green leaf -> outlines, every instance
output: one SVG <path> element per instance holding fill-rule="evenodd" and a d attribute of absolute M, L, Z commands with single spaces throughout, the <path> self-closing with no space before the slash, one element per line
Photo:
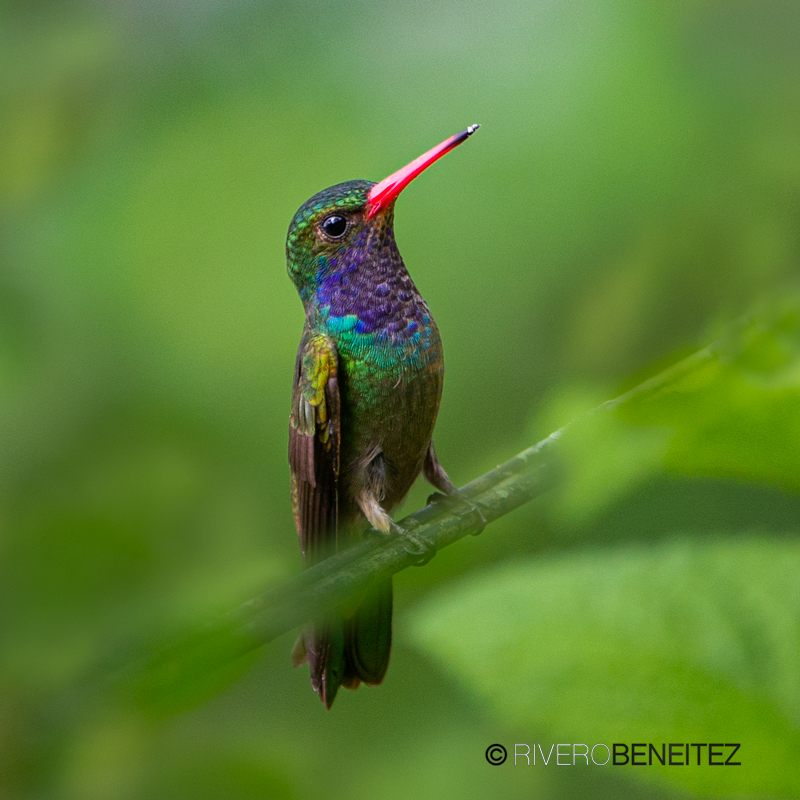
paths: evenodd
<path fill-rule="evenodd" d="M 687 743 L 739 742 L 742 766 L 714 769 L 705 763 L 688 767 L 597 767 L 623 776 L 678 785 L 704 795 L 730 792 L 792 796 L 800 792 L 800 686 L 797 679 L 800 646 L 800 542 L 755 536 L 743 540 L 673 541 L 654 548 L 630 547 L 506 566 L 432 597 L 412 618 L 411 634 L 416 643 L 489 701 L 504 721 L 521 729 L 528 743 L 541 742 L 546 752 L 551 743 Z"/>
<path fill-rule="evenodd" d="M 662 470 L 687 476 L 766 483 L 796 492 L 800 485 L 800 297 L 792 295 L 765 309 L 750 322 L 735 328 L 724 340 L 681 362 L 630 393 L 594 413 L 581 413 L 597 403 L 597 398 L 574 388 L 561 392 L 534 426 L 534 430 L 552 430 L 573 419 L 561 432 L 560 454 L 567 477 L 555 494 L 554 511 L 561 522 L 576 523 L 587 520 L 635 486 Z"/>
<path fill-rule="evenodd" d="M 679 384 L 671 391 L 631 409 L 633 418 L 644 422 L 655 419 L 672 425 L 675 431 L 666 460 L 669 469 L 688 475 L 700 475 L 766 482 L 796 491 L 800 488 L 800 327 L 799 301 L 795 298 L 771 318 L 760 320 L 744 331 L 740 350 L 734 359 L 721 358 L 691 380 L 703 382 L 701 388 Z"/>

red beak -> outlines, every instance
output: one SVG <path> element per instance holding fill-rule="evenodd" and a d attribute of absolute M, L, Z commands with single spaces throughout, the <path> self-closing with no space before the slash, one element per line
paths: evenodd
<path fill-rule="evenodd" d="M 438 159 L 463 142 L 481 126 L 474 124 L 461 132 L 452 136 L 380 182 L 373 186 L 368 195 L 367 212 L 368 220 L 381 210 L 390 206 L 405 187 L 417 176 Z"/>

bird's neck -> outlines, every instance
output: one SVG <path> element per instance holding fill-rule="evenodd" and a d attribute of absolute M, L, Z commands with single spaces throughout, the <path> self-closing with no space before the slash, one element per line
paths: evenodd
<path fill-rule="evenodd" d="M 320 324 L 335 333 L 342 328 L 364 334 L 402 336 L 405 330 L 427 311 L 396 247 L 392 230 L 388 227 L 365 236 L 351 247 L 326 262 L 320 270 L 315 293 L 306 310 L 312 325 Z"/>

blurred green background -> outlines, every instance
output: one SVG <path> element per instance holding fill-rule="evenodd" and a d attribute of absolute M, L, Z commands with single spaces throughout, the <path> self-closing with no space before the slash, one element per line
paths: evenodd
<path fill-rule="evenodd" d="M 772 315 L 738 354 L 664 400 L 573 435 L 565 486 L 396 579 L 395 647 L 384 686 L 341 695 L 327 714 L 308 685 L 307 668 L 291 670 L 288 634 L 216 681 L 199 680 L 164 710 L 110 695 L 87 679 L 122 650 L 142 647 L 196 625 L 298 572 L 299 554 L 291 518 L 286 453 L 291 374 L 302 324 L 301 305 L 285 272 L 283 240 L 293 211 L 318 189 L 354 177 L 378 180 L 469 123 L 482 122 L 481 132 L 406 189 L 396 211 L 400 252 L 437 318 L 445 344 L 448 377 L 436 435 L 438 455 L 460 486 L 568 421 L 575 413 L 629 388 L 717 337 L 727 323 L 780 291 L 796 275 L 800 242 L 800 4 L 699 0 L 662 3 L 586 0 L 387 2 L 8 0 L 0 10 L 0 796 L 11 798 L 289 798 L 436 797 L 661 798 L 714 795 L 800 796 L 800 463 L 800 343 L 797 304 Z M 741 768 L 492 767 L 482 755 L 491 742 L 743 742 Z M 405 510 L 421 506 L 428 490 L 418 485 Z"/>

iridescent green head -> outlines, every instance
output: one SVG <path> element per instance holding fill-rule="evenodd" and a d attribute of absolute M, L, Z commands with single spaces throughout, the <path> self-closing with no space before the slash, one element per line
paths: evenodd
<path fill-rule="evenodd" d="M 304 300 L 310 295 L 324 275 L 344 260 L 342 256 L 365 243 L 367 228 L 376 227 L 380 220 L 369 220 L 367 208 L 370 190 L 375 184 L 369 181 L 356 180 L 335 185 L 318 193 L 305 202 L 297 211 L 290 224 L 286 243 L 288 272 Z"/>

